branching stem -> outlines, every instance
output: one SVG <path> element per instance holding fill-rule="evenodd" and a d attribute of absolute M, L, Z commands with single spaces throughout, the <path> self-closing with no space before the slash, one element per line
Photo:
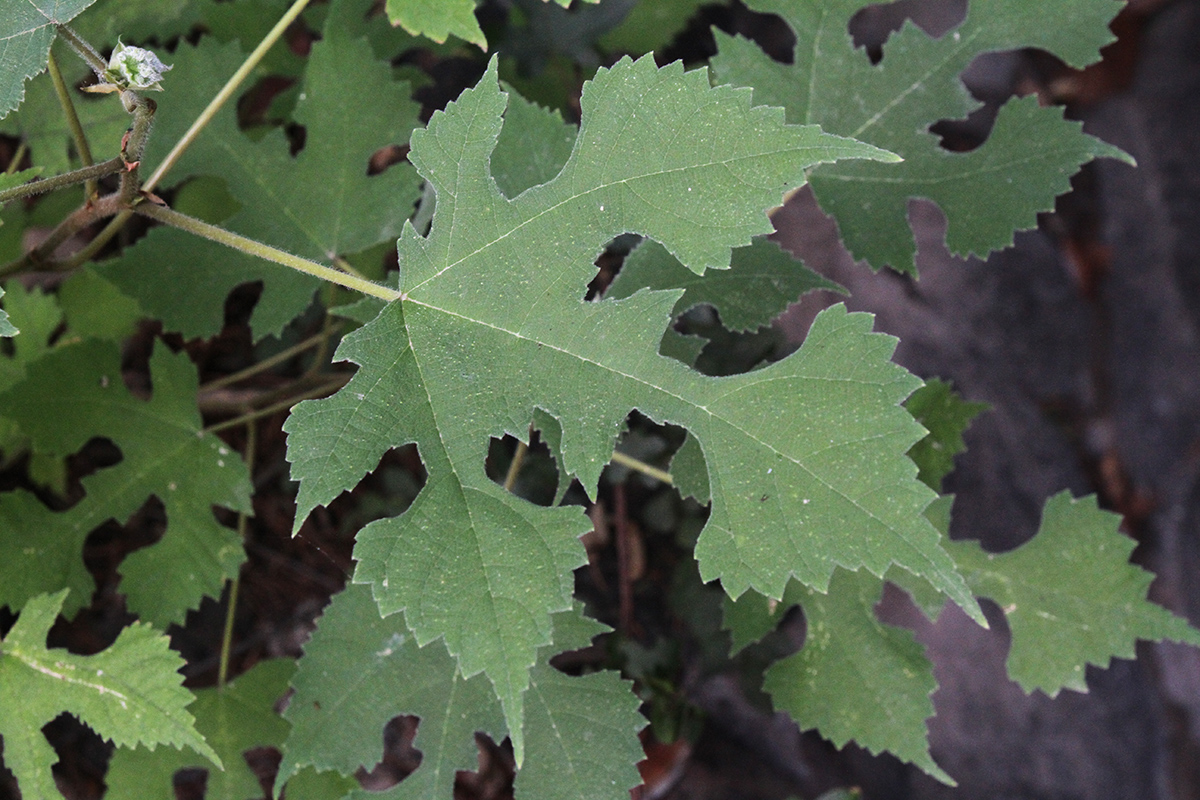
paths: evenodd
<path fill-rule="evenodd" d="M 121 159 L 117 157 L 104 162 L 57 175 L 47 179 L 34 181 L 0 192 L 0 204 L 16 199 L 32 196 L 57 189 L 94 180 L 123 171 L 125 167 Z"/>
<path fill-rule="evenodd" d="M 325 396 L 345 385 L 351 377 L 347 375 L 335 378 L 307 391 L 278 402 L 264 408 L 253 411 L 232 419 L 205 428 L 206 432 L 213 433 L 253 421 L 289 409 L 303 400 Z"/>

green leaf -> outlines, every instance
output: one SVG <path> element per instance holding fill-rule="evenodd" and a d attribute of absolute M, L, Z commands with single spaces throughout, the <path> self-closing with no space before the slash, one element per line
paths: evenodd
<path fill-rule="evenodd" d="M 927 746 L 925 720 L 935 713 L 930 696 L 937 686 L 930 662 L 910 631 L 881 624 L 873 611 L 882 593 L 883 581 L 864 572 L 850 573 L 840 569 L 831 581 L 826 595 L 792 583 L 784 603 L 801 603 L 807 624 L 805 643 L 799 653 L 780 660 L 767 670 L 763 688 L 770 693 L 776 709 L 785 711 L 803 728 L 814 728 L 840 748 L 852 740 L 875 754 L 886 750 L 949 785 L 955 782 L 933 762 Z"/>
<path fill-rule="evenodd" d="M 351 585 L 333 598 L 306 647 L 292 684 L 296 692 L 283 716 L 293 725 L 285 744 L 275 790 L 305 765 L 350 775 L 360 766 L 372 767 L 382 759 L 383 727 L 394 715 L 416 714 L 421 720 L 414 746 L 424 753 L 420 767 L 393 790 L 395 797 L 442 798 L 451 796 L 456 771 L 476 769 L 478 753 L 473 736 L 479 730 L 501 741 L 505 732 L 502 713 L 485 678 L 464 679 L 440 641 L 419 648 L 400 614 L 382 618 L 368 588 Z"/>
<path fill-rule="evenodd" d="M 46 637 L 68 594 L 65 589 L 55 594 L 34 596 L 24 606 L 17 621 L 0 646 L 0 733 L 3 737 L 5 765 L 14 773 L 25 800 L 61 798 L 50 769 L 58 758 L 40 730 L 64 711 L 73 714 L 103 737 L 122 747 L 144 744 L 153 750 L 160 743 L 178 748 L 186 746 L 219 765 L 219 757 L 194 728 L 192 716 L 185 710 L 192 697 L 177 671 L 184 665 L 182 659 L 168 647 L 168 639 L 149 626 L 138 622 L 121 631 L 114 644 L 96 655 L 84 656 L 46 647 Z"/>
<path fill-rule="evenodd" d="M 20 332 L 11 322 L 9 316 L 5 310 L 0 309 L 0 336 L 11 337 L 16 335 Z M 0 298 L 4 297 L 4 289 L 0 286 Z"/>
<path fill-rule="evenodd" d="M 416 798 L 450 797 L 456 771 L 476 769 L 478 753 L 473 734 L 483 732 L 500 742 L 506 732 L 502 712 L 487 681 L 481 676 L 464 680 L 441 642 L 419 647 L 399 614 L 382 619 L 368 589 L 352 585 L 333 599 L 309 642 L 293 683 L 296 691 L 284 716 L 294 725 L 285 745 L 276 790 L 304 765 L 351 775 L 360 765 L 369 768 L 382 758 L 382 731 L 391 717 L 409 713 L 421 718 L 413 745 L 423 753 L 419 768 L 386 794 L 358 792 L 355 797 Z M 517 798 L 627 798 L 629 789 L 641 781 L 633 766 L 642 756 L 636 733 L 646 722 L 637 712 L 639 702 L 627 683 L 609 672 L 571 678 L 548 665 L 549 657 L 560 650 L 582 648 L 606 628 L 581 616 L 577 608 L 554 617 L 553 644 L 540 652 L 531 674 L 526 730 L 527 757 L 516 779 Z"/>
<path fill-rule="evenodd" d="M 518 800 L 624 800 L 641 779 L 634 765 L 645 757 L 637 735 L 648 721 L 638 713 L 639 701 L 630 683 L 609 670 L 576 677 L 569 676 L 549 665 L 549 658 L 557 652 L 589 646 L 593 637 L 609 629 L 582 616 L 578 608 L 554 616 L 553 645 L 541 651 L 537 665 L 532 669 L 526 705 L 525 732 L 527 758 L 515 778 L 514 793 Z"/>
<path fill-rule="evenodd" d="M 69 328 L 75 335 L 120 341 L 131 335 L 143 314 L 136 302 L 121 293 L 111 282 L 97 274 L 91 267 L 80 270 L 71 275 L 59 288 L 58 299 Z"/>
<path fill-rule="evenodd" d="M 1113 657 L 1134 658 L 1136 640 L 1167 640 L 1200 645 L 1200 632 L 1167 610 L 1146 599 L 1153 575 L 1128 561 L 1136 543 L 1119 532 L 1120 516 L 1099 509 L 1093 496 L 1076 500 L 1065 490 L 1047 501 L 1038 535 L 1018 548 L 1004 553 L 986 553 L 976 542 L 956 541 L 946 544 L 978 596 L 993 599 L 1005 613 L 1013 637 L 1007 663 L 1009 675 L 1028 693 L 1038 688 L 1053 697 L 1063 688 L 1086 692 L 1085 668 L 1088 663 L 1106 667 Z"/>
<path fill-rule="evenodd" d="M 283 130 L 275 130 L 255 143 L 238 130 L 233 105 L 220 112 L 171 174 L 179 179 L 198 174 L 222 176 L 241 208 L 225 225 L 234 231 L 322 263 L 395 239 L 418 196 L 416 175 L 409 164 L 395 164 L 380 175 L 367 176 L 369 157 L 382 146 L 405 143 L 418 120 L 419 107 L 410 99 L 408 85 L 392 81 L 390 66 L 375 59 L 364 39 L 349 39 L 332 24 L 312 50 L 294 117 L 306 130 L 304 149 L 293 159 Z M 255 338 L 277 333 L 308 306 L 320 281 L 285 267 L 269 263 L 173 229 L 157 229 L 120 258 L 101 265 L 97 271 L 164 324 L 188 338 L 214 336 L 223 324 L 223 300 L 235 286 L 258 279 L 264 291 L 250 321 Z M 191 122 L 207 100 L 243 60 L 239 47 L 202 41 L 198 47 L 179 47 L 171 80 L 190 85 L 187 102 L 172 107 L 163 99 L 147 161 L 153 163 Z"/>
<path fill-rule="evenodd" d="M 749 41 L 714 31 L 720 52 L 711 62 L 718 81 L 754 87 L 756 102 L 784 106 L 790 121 L 820 124 L 825 130 L 876 144 L 904 156 L 903 165 L 840 164 L 815 169 L 810 180 L 821 207 L 836 217 L 847 248 L 876 267 L 915 273 L 915 243 L 906 221 L 909 198 L 933 199 L 948 217 L 947 244 L 953 253 L 982 255 L 1012 244 L 1014 230 L 1035 226 L 1037 212 L 1052 209 L 1055 196 L 1069 190 L 1069 178 L 1084 163 L 1098 157 L 1128 158 L 1120 150 L 1081 133 L 1081 124 L 1063 119 L 1061 108 L 1039 107 L 1036 97 L 1013 100 L 1002 107 L 988 141 L 969 153 L 950 153 L 927 128 L 939 120 L 961 118 L 980 105 L 966 93 L 958 75 L 983 52 L 1034 47 L 1054 53 L 1072 66 L 1082 67 L 1099 59 L 1099 48 L 1113 40 L 1106 25 L 1122 6 L 1115 0 L 1059 0 L 1031 5 L 1020 0 L 973 0 L 962 24 L 935 40 L 909 21 L 886 42 L 882 63 L 872 66 L 865 52 L 854 47 L 846 25 L 862 5 L 861 0 L 829 0 L 819 3 L 796 3 L 785 0 L 755 0 L 754 9 L 781 15 L 798 35 L 793 65 L 776 63 Z M 1047 19 L 1072 20 L 1070 25 L 1046 24 Z"/>
<path fill-rule="evenodd" d="M 671 312 L 677 316 L 697 305 L 706 304 L 716 308 L 725 327 L 738 332 L 751 330 L 767 324 L 807 292 L 820 289 L 845 293 L 844 288 L 814 272 L 770 240 L 759 236 L 748 246 L 734 249 L 729 270 L 713 270 L 700 277 L 687 269 L 660 244 L 652 241 L 643 242 L 628 257 L 606 293 L 606 298 L 622 299 L 642 288 L 661 290 L 683 288 L 684 293 Z"/>
<path fill-rule="evenodd" d="M 225 581 L 235 576 L 245 556 L 237 533 L 220 525 L 213 515 L 213 505 L 250 512 L 248 474 L 239 456 L 212 434 L 204 434 L 196 407 L 197 375 L 187 356 L 159 347 L 149 359 L 154 394 L 147 402 L 131 394 L 122 381 L 119 348 L 114 343 L 91 340 L 52 352 L 28 365 L 26 379 L 0 395 L 0 407 L 30 437 L 34 451 L 62 456 L 73 453 L 95 436 L 109 437 L 122 451 L 122 462 L 82 479 L 86 496 L 65 512 L 52 512 L 24 489 L 0 495 L 0 546 L 8 556 L 0 565 L 0 601 L 15 607 L 48 588 L 71 586 L 79 597 L 67 606 L 75 610 L 91 596 L 92 580 L 83 564 L 81 550 L 86 535 L 109 518 L 123 523 L 153 495 L 163 503 L 168 522 L 162 540 L 128 555 L 121 566 L 128 609 L 161 626 L 182 621 L 186 610 L 197 607 L 202 597 L 218 595 Z"/>
<path fill-rule="evenodd" d="M 569 159 L 578 131 L 576 127 L 564 122 L 557 111 L 547 109 L 525 99 L 505 85 L 509 98 L 505 113 L 505 121 L 490 159 L 491 173 L 500 191 L 508 198 L 513 198 L 531 187 L 545 183 L 557 175 Z"/>
<path fill-rule="evenodd" d="M 978 610 L 921 511 L 933 497 L 903 454 L 923 433 L 899 404 L 920 382 L 889 361 L 894 340 L 870 332 L 871 318 L 836 307 L 821 314 L 799 354 L 751 374 L 709 379 L 656 352 L 679 292 L 640 292 L 624 301 L 582 302 L 597 251 L 618 234 L 632 230 L 658 239 L 693 272 L 729 264 L 731 249 L 770 229 L 765 212 L 817 162 L 844 157 L 891 158 L 884 152 L 807 127 L 785 126 L 778 110 L 750 107 L 748 91 L 710 87 L 703 70 L 685 74 L 679 63 L 658 70 L 648 58 L 602 70 L 582 93 L 583 123 L 570 159 L 557 177 L 508 201 L 498 190 L 487 166 L 507 107 L 493 64 L 481 82 L 414 134 L 410 159 L 437 192 L 437 209 L 428 239 L 407 226 L 399 245 L 401 299 L 345 339 L 337 355 L 362 367 L 348 385 L 331 399 L 299 404 L 286 424 L 293 474 L 301 483 L 296 524 L 373 469 L 388 448 L 416 442 L 430 481 L 404 516 L 374 522 L 357 535 L 355 582 L 371 584 L 383 614 L 402 610 L 420 645 L 442 636 L 467 677 L 484 670 L 497 688 L 510 730 L 521 732 L 522 701 L 536 650 L 550 642 L 550 615 L 571 607 L 572 569 L 585 561 L 577 537 L 591 526 L 578 509 L 532 507 L 493 484 L 483 469 L 488 435 L 525 435 L 536 407 L 559 419 L 564 467 L 592 493 L 630 409 L 688 428 L 702 445 L 713 493 L 713 513 L 696 549 L 705 581 L 720 578 L 733 596 L 751 586 L 778 597 L 792 575 L 822 589 L 837 564 L 883 572 L 892 562 L 924 575 L 977 616 Z"/>
<path fill-rule="evenodd" d="M 618 26 L 599 39 L 599 45 L 609 52 L 639 55 L 655 51 L 669 44 L 682 31 L 686 24 L 708 0 L 641 0 L 632 5 L 631 10 Z"/>
<path fill-rule="evenodd" d="M 0 119 L 20 104 L 24 96 L 24 82 L 46 68 L 50 47 L 55 37 L 55 26 L 68 23 L 96 0 L 0 0 Z"/>
<path fill-rule="evenodd" d="M 914 418 L 930 432 L 909 450 L 908 455 L 919 468 L 918 478 L 935 491 L 940 491 L 943 478 L 954 469 L 953 458 L 967 449 L 962 435 L 973 419 L 990 408 L 990 404 L 965 401 L 945 382 L 935 378 L 919 389 L 906 401 L 905 406 Z"/>
<path fill-rule="evenodd" d="M 425 36 L 441 44 L 450 36 L 455 36 L 487 50 L 487 41 L 475 18 L 475 0 L 440 0 L 434 3 L 423 0 L 387 0 L 385 8 L 388 18 L 393 25 L 400 26 L 413 35 Z M 568 6 L 571 0 L 553 0 L 561 6 Z M 590 3 L 599 0 L 585 0 Z"/>
<path fill-rule="evenodd" d="M 725 594 L 722 618 L 722 628 L 730 633 L 731 641 L 731 653 L 735 654 L 749 645 L 759 641 L 776 628 L 790 606 L 753 591 L 748 591 L 736 600 Z"/>
<path fill-rule="evenodd" d="M 120 748 L 113 754 L 105 779 L 110 797 L 133 798 L 159 798 L 173 796 L 173 776 L 181 769 L 199 768 L 208 770 L 205 795 L 208 800 L 240 800 L 261 796 L 261 787 L 257 776 L 249 768 L 244 757 L 245 751 L 258 747 L 275 747 L 282 744 L 288 732 L 288 725 L 273 707 L 288 692 L 288 682 L 295 670 L 295 662 L 289 659 L 275 659 L 261 662 L 220 689 L 216 687 L 198 690 L 190 710 L 195 719 L 195 729 L 212 748 L 219 760 L 213 762 L 200 753 Z"/>

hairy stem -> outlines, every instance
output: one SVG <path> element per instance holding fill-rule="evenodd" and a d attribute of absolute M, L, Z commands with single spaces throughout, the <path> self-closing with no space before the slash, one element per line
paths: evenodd
<path fill-rule="evenodd" d="M 48 69 L 59 101 L 62 108 L 82 165 L 85 167 L 92 166 L 94 162 L 90 147 L 67 86 L 64 80 L 52 50 L 48 58 Z M 85 196 L 90 198 L 96 195 L 97 191 L 96 180 L 86 180 Z"/>
<path fill-rule="evenodd" d="M 363 279 L 317 263 L 172 210 L 148 203 L 143 203 L 135 207 L 136 212 L 150 218 L 252 255 L 281 264 L 329 282 L 391 302 L 401 298 L 401 293 L 388 287 Z"/>
<path fill-rule="evenodd" d="M 21 257 L 0 267 L 0 277 L 20 271 L 29 267 L 44 264 L 61 244 L 85 228 L 99 220 L 117 213 L 124 206 L 117 194 L 112 194 L 79 208 L 60 223 L 41 244 Z M 95 165 L 91 170 L 103 165 Z M 125 169 L 122 164 L 119 169 Z"/>
<path fill-rule="evenodd" d="M 108 65 L 96 50 L 87 42 L 80 37 L 67 25 L 56 25 L 58 35 L 72 47 L 75 51 L 89 66 L 98 76 L 102 76 Z"/>
<path fill-rule="evenodd" d="M 16 199 L 32 196 L 65 187 L 94 180 L 123 171 L 125 166 L 120 157 L 116 157 L 110 160 L 41 180 L 37 180 L 0 192 L 0 204 Z"/>

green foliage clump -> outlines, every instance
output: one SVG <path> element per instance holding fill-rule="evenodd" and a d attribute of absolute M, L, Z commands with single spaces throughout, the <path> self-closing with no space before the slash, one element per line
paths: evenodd
<path fill-rule="evenodd" d="M 615 461 L 700 502 L 662 523 L 691 557 L 674 592 L 693 599 L 719 584 L 724 605 L 696 601 L 690 613 L 718 663 L 768 638 L 792 605 L 803 607 L 808 633 L 800 651 L 767 659 L 762 686 L 777 708 L 836 743 L 889 752 L 948 783 L 926 743 L 934 671 L 912 633 L 881 623 L 874 610 L 888 581 L 905 589 L 932 618 L 950 601 L 982 623 L 977 596 L 1000 604 L 1014 632 L 1009 673 L 1027 691 L 1085 690 L 1084 667 L 1131 655 L 1138 638 L 1200 644 L 1200 633 L 1145 598 L 1150 576 L 1127 562 L 1132 545 L 1092 499 L 1051 498 L 1038 537 L 1010 554 L 947 538 L 950 498 L 937 496 L 972 418 L 985 409 L 892 363 L 895 339 L 872 331 L 872 317 L 836 305 L 820 313 L 796 353 L 725 378 L 701 373 L 699 327 L 751 336 L 808 291 L 845 291 L 772 244 L 769 212 L 805 183 L 838 222 L 848 247 L 872 265 L 916 274 L 906 203 L 929 198 L 947 214 L 950 249 L 980 255 L 1008 245 L 1092 158 L 1126 156 L 1032 99 L 1006 102 L 986 143 L 965 154 L 943 150 L 928 126 L 974 109 L 958 77 L 978 54 L 1038 46 L 1079 67 L 1095 60 L 1119 3 L 1057 0 L 1048 8 L 975 0 L 962 23 L 940 38 L 905 24 L 873 65 L 846 32 L 860 1 L 753 2 L 754 10 L 778 14 L 797 36 L 792 64 L 774 62 L 754 42 L 720 33 L 708 69 L 656 63 L 651 53 L 694 13 L 696 2 L 609 0 L 559 13 L 582 43 L 575 94 L 528 72 L 517 50 L 538 21 L 496 33 L 493 56 L 473 3 L 340 0 L 316 6 L 182 0 L 151 10 L 131 0 L 48 4 L 0 0 L 0 129 L 18 146 L 0 183 L 4 355 L 0 355 L 0 451 L 20 487 L 0 494 L 0 602 L 18 617 L 0 644 L 0 723 L 5 759 L 26 798 L 57 797 L 41 726 L 65 710 L 119 747 L 107 774 L 113 796 L 159 795 L 180 769 L 209 769 L 208 792 L 242 798 L 259 790 L 239 756 L 257 746 L 283 751 L 275 788 L 293 797 L 360 797 L 354 774 L 381 761 L 383 726 L 396 715 L 417 715 L 422 762 L 389 796 L 449 797 L 456 773 L 476 766 L 475 733 L 512 742 L 517 797 L 623 797 L 638 781 L 640 702 L 666 728 L 669 688 L 649 674 L 657 656 L 628 645 L 620 658 L 570 676 L 550 662 L 610 631 L 576 594 L 575 571 L 590 560 L 581 538 L 598 524 L 580 505 L 599 499 Z M 377 503 L 384 516 L 355 528 L 354 575 L 323 613 L 298 662 L 267 660 L 228 681 L 229 622 L 216 687 L 184 690 L 162 632 L 225 591 L 235 603 L 255 485 L 223 431 L 244 430 L 243 455 L 252 467 L 261 420 L 284 412 L 290 475 L 299 484 L 292 532 L 412 445 L 422 473 Z M 94 657 L 46 649 L 50 624 L 87 606 L 95 590 L 118 592 L 137 621 Z M 161 511 L 161 535 L 122 554 L 119 584 L 98 588 L 83 555 L 88 537 L 151 506 Z M 156 103 L 91 48 L 146 37 L 149 17 L 168 72 Z M 415 99 L 431 82 L 410 64 L 449 53 L 483 75 L 429 115 Z M 203 384 L 192 356 L 239 324 L 261 360 Z M 533 439 L 544 442 L 545 503 L 524 499 L 521 444 L 500 481 L 488 439 Z M 246 400 L 224 401 L 219 390 L 312 350 L 319 354 L 301 376 Z M 598 255 L 632 249 L 599 300 L 587 297 Z M 120 454 L 80 479 L 69 462 L 100 438 Z M 263 30 L 267 49 L 290 25 L 311 34 L 249 56 L 238 31 Z M 283 80 L 275 92 L 231 102 L 246 76 Z M 231 325 L 227 300 L 257 290 L 253 311 Z M 70 88 L 86 78 L 119 97 L 84 98 Z M 53 293 L 34 287 L 49 269 L 69 273 Z M 559 110 L 528 101 L 514 85 L 562 102 Z M 149 344 L 140 364 L 121 348 L 131 338 Z M 300 321 L 316 319 L 321 333 L 299 342 Z M 59 247 L 101 221 L 73 251 Z M 51 228 L 33 248 L 20 234 Z"/>

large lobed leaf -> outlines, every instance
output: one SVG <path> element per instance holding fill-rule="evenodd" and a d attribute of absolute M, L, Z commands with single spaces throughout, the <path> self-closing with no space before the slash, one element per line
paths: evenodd
<path fill-rule="evenodd" d="M 1136 640 L 1171 640 L 1200 646 L 1200 633 L 1183 619 L 1146 599 L 1153 575 L 1128 561 L 1136 543 L 1119 532 L 1120 516 L 1099 509 L 1093 496 L 1074 500 L 1066 490 L 1047 500 L 1038 534 L 1020 547 L 1004 553 L 988 553 L 973 541 L 953 541 L 946 544 L 978 596 L 993 599 L 1004 612 L 1013 637 L 1007 663 L 1008 674 L 1028 693 L 1038 688 L 1053 697 L 1063 688 L 1086 692 L 1085 669 L 1089 663 L 1105 667 L 1113 657 L 1134 658 Z"/>
<path fill-rule="evenodd" d="M 68 23 L 96 0 L 0 0 L 0 119 L 18 106 L 23 98 L 25 81 L 46 68 L 50 47 L 54 40 L 56 32 L 55 26 Z"/>
<path fill-rule="evenodd" d="M 194 727 L 194 720 L 185 707 L 193 700 L 177 671 L 184 663 L 168 646 L 167 638 L 141 622 L 124 629 L 110 647 L 96 655 L 84 656 L 46 647 L 46 637 L 60 610 L 68 590 L 51 595 L 38 595 L 25 604 L 15 625 L 0 644 L 0 733 L 3 737 L 5 765 L 13 772 L 25 800 L 48 800 L 61 797 L 50 770 L 58 758 L 40 730 L 64 711 L 76 716 L 104 738 L 125 747 L 143 744 L 153 749 L 162 743 L 177 748 L 186 746 L 220 766 L 221 760 Z"/>
<path fill-rule="evenodd" d="M 168 523 L 161 541 L 131 553 L 120 566 L 129 609 L 161 626 L 178 621 L 205 596 L 216 596 L 226 580 L 235 576 L 245 556 L 237 533 L 219 524 L 212 513 L 215 505 L 249 513 L 250 482 L 242 459 L 215 436 L 204 433 L 195 403 L 198 382 L 195 368 L 186 356 L 159 347 L 150 358 L 153 395 L 147 402 L 131 394 L 122 381 L 119 350 L 115 343 L 91 340 L 51 352 L 25 366 L 26 378 L 0 394 L 0 409 L 30 438 L 34 452 L 63 456 L 73 453 L 95 436 L 107 437 L 121 449 L 122 461 L 82 479 L 86 495 L 67 511 L 53 512 L 25 489 L 0 494 L 0 547 L 8 555 L 0 567 L 0 603 L 18 607 L 38 593 L 68 585 L 76 594 L 67 611 L 85 605 L 94 585 L 81 556 L 87 534 L 111 518 L 123 523 L 153 495 L 163 503 Z"/>
<path fill-rule="evenodd" d="M 1033 4 L 1020 0 L 972 0 L 963 23 L 934 40 L 909 21 L 887 41 L 882 62 L 872 66 L 866 53 L 854 47 L 847 25 L 863 4 L 861 0 L 827 0 L 800 3 L 789 0 L 754 0 L 752 8 L 783 16 L 797 36 L 793 64 L 776 63 L 749 41 L 715 32 L 720 51 L 711 64 L 719 81 L 754 87 L 756 101 L 785 107 L 790 121 L 820 124 L 825 130 L 876 144 L 904 156 L 903 165 L 841 163 L 815 169 L 810 182 L 822 207 L 837 218 L 846 247 L 878 269 L 888 264 L 899 271 L 914 272 L 915 244 L 907 224 L 907 204 L 910 197 L 935 200 L 948 218 L 947 244 L 955 254 L 983 254 L 1012 244 L 1013 231 L 1034 226 L 1037 212 L 1052 209 L 1054 198 L 1070 189 L 1068 179 L 1082 164 L 1096 157 L 1126 158 L 1120 150 L 1081 133 L 1079 123 L 1064 120 L 1061 109 L 1040 106 L 1032 96 L 1003 105 L 987 142 L 969 153 L 950 153 L 927 128 L 942 119 L 960 119 L 979 105 L 968 96 L 958 76 L 980 53 L 1034 47 L 1051 52 L 1078 68 L 1099 59 L 1099 48 L 1113 39 L 1106 25 L 1122 6 L 1117 0 L 1054 0 Z"/>
<path fill-rule="evenodd" d="M 711 485 L 712 515 L 696 549 L 703 577 L 718 578 L 735 597 L 750 587 L 778 598 L 792 576 L 822 591 L 836 566 L 882 573 L 893 563 L 921 575 L 978 617 L 978 609 L 921 511 L 933 497 L 903 454 L 924 432 L 898 404 L 921 382 L 889 362 L 895 340 L 870 332 L 871 317 L 835 307 L 820 315 L 799 353 L 750 375 L 706 379 L 656 351 L 680 292 L 640 292 L 623 301 L 582 302 L 595 254 L 613 237 L 631 230 L 657 239 L 692 272 L 729 265 L 731 249 L 770 229 L 765 212 L 815 164 L 839 158 L 892 158 L 882 151 L 805 126 L 786 126 L 778 109 L 752 108 L 747 90 L 710 87 L 703 72 L 684 73 L 678 64 L 658 69 L 649 58 L 601 70 L 582 95 L 583 123 L 569 160 L 556 177 L 509 200 L 496 187 L 487 167 L 506 110 L 494 63 L 480 83 L 414 135 L 410 159 L 436 191 L 437 210 L 428 239 L 407 226 L 399 244 L 402 298 L 342 343 L 338 357 L 361 365 L 354 379 L 333 398 L 300 404 L 287 423 L 293 474 L 301 483 L 296 524 L 373 469 L 386 449 L 415 441 L 429 472 L 429 482 L 404 516 L 373 522 L 357 536 L 355 582 L 371 584 L 382 613 L 401 611 L 421 646 L 441 636 L 467 677 L 484 670 L 496 687 L 518 755 L 522 746 L 523 698 L 535 652 L 551 640 L 550 616 L 571 606 L 572 569 L 585 561 L 577 537 L 590 527 L 579 510 L 535 507 L 500 489 L 483 471 L 487 435 L 524 435 L 537 408 L 559 421 L 562 465 L 592 493 L 630 409 L 688 428 L 701 445 Z"/>

